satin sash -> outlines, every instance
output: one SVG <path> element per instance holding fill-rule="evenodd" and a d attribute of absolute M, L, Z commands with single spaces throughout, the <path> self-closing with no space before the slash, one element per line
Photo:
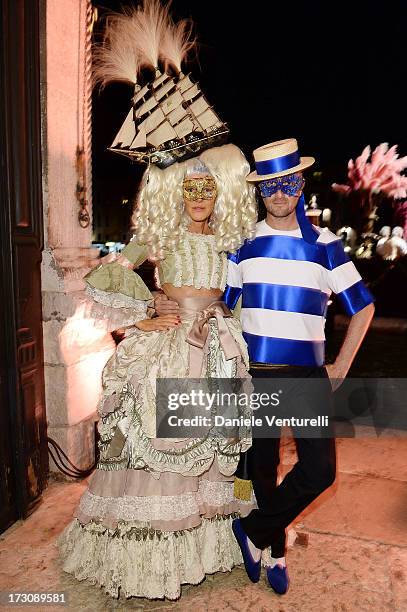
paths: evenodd
<path fill-rule="evenodd" d="M 191 298 L 178 299 L 181 320 L 195 319 L 186 340 L 190 346 L 190 359 L 189 378 L 200 378 L 208 340 L 209 326 L 209 319 L 214 318 L 218 329 L 220 345 L 227 360 L 240 356 L 240 350 L 227 325 L 224 319 L 232 316 L 232 314 L 224 302 L 219 300 L 213 301 L 213 298 Z"/>

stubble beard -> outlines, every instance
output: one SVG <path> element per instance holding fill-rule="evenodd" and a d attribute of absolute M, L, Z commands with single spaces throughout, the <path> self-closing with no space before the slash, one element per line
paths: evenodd
<path fill-rule="evenodd" d="M 288 209 L 286 209 L 285 213 L 284 211 L 278 212 L 271 209 L 267 212 L 273 217 L 278 218 L 285 218 L 291 215 L 293 211 L 291 211 Z"/>
<path fill-rule="evenodd" d="M 273 203 L 267 208 L 267 212 L 273 217 L 278 218 L 283 218 L 287 217 L 291 215 L 293 211 L 290 208 L 289 202 L 286 202 L 283 206 L 274 204 Z"/>

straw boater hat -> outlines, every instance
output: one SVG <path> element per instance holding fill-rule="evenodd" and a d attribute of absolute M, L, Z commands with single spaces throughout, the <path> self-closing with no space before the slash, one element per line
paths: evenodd
<path fill-rule="evenodd" d="M 298 149 L 297 139 L 290 138 L 270 143 L 256 149 L 253 152 L 256 170 L 248 175 L 246 180 L 250 182 L 256 182 L 288 175 L 304 170 L 314 164 L 315 160 L 313 157 L 300 157 Z"/>

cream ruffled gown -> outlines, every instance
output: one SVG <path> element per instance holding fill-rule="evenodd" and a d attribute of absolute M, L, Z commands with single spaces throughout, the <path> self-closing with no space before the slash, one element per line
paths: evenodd
<path fill-rule="evenodd" d="M 80 580 L 87 580 L 102 587 L 112 596 L 178 599 L 182 583 L 199 584 L 207 574 L 229 570 L 243 561 L 231 529 L 231 521 L 240 513 L 246 515 L 251 507 L 235 499 L 233 493 L 233 475 L 241 452 L 250 446 L 250 437 L 232 445 L 216 436 L 184 441 L 155 438 L 155 381 L 160 377 L 185 378 L 191 375 L 191 363 L 198 364 L 202 377 L 247 377 L 248 357 L 238 321 L 230 316 L 220 314 L 220 307 L 211 307 L 212 298 L 189 298 L 181 307 L 181 326 L 165 332 L 143 332 L 135 328 L 126 334 L 103 370 L 103 393 L 99 406 L 100 460 L 72 520 L 59 537 L 58 544 L 64 569 Z M 226 256 L 216 252 L 214 237 L 185 233 L 175 253 L 169 253 L 159 269 L 161 283 L 223 289 L 226 278 Z M 151 296 L 139 277 L 127 266 L 114 261 L 100 266 L 87 276 L 88 292 L 106 313 L 113 312 L 114 325 L 127 324 L 145 318 L 147 301 Z M 187 340 L 197 319 L 206 321 L 208 336 L 199 355 Z M 145 258 L 145 249 L 132 241 L 123 252 L 123 256 L 136 266 Z M 229 344 L 235 350 L 232 358 L 226 354 L 219 335 L 219 325 L 225 325 Z"/>

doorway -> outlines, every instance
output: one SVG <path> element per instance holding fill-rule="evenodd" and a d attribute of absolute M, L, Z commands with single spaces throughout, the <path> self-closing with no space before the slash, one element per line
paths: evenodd
<path fill-rule="evenodd" d="M 40 45 L 39 3 L 28 0 L 4 0 L 0 17 L 0 211 L 0 405 L 0 533 L 19 518 L 26 518 L 41 500 L 41 495 L 46 485 L 48 473 L 48 460 L 44 390 L 40 264 L 43 245 L 42 195 L 41 176 L 40 83 Z"/>

